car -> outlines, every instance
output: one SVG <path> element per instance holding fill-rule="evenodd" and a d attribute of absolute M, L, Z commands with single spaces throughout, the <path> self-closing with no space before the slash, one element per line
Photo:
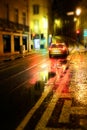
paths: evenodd
<path fill-rule="evenodd" d="M 54 56 L 67 56 L 69 54 L 69 50 L 67 45 L 64 43 L 51 43 L 50 47 L 49 48 L 49 56 L 50 58 Z"/>

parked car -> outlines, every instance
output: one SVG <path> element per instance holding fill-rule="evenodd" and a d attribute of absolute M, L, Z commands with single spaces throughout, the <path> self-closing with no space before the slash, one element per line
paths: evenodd
<path fill-rule="evenodd" d="M 67 56 L 69 54 L 69 50 L 66 44 L 64 43 L 51 43 L 50 47 L 49 48 L 49 56 L 50 58 L 54 56 Z"/>

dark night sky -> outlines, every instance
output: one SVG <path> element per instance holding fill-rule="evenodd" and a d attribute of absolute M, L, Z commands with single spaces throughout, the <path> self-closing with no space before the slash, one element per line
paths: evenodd
<path fill-rule="evenodd" d="M 78 4 L 81 0 L 54 0 L 53 5 L 53 10 L 57 12 L 58 12 L 59 15 L 63 15 L 67 13 L 66 12 L 70 11 L 74 11 Z"/>

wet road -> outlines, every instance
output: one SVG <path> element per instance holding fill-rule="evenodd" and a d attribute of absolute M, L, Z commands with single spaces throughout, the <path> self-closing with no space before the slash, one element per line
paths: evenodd
<path fill-rule="evenodd" d="M 0 110 L 1 120 L 0 129 L 3 130 L 58 130 L 87 130 L 87 75 L 87 54 L 83 52 L 82 53 L 76 52 L 77 53 L 72 53 L 66 58 L 59 59 L 57 58 L 51 58 L 50 60 L 47 53 L 39 54 L 35 54 L 22 59 L 21 59 L 4 64 L 0 66 L 1 70 L 0 71 L 0 104 L 1 112 Z"/>

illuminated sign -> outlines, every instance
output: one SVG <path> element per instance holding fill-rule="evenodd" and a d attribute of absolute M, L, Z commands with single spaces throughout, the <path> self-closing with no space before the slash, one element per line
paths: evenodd
<path fill-rule="evenodd" d="M 83 36 L 87 36 L 87 29 L 84 29 L 84 31 Z"/>
<path fill-rule="evenodd" d="M 34 45 L 35 49 L 40 49 L 40 39 L 34 39 Z"/>

